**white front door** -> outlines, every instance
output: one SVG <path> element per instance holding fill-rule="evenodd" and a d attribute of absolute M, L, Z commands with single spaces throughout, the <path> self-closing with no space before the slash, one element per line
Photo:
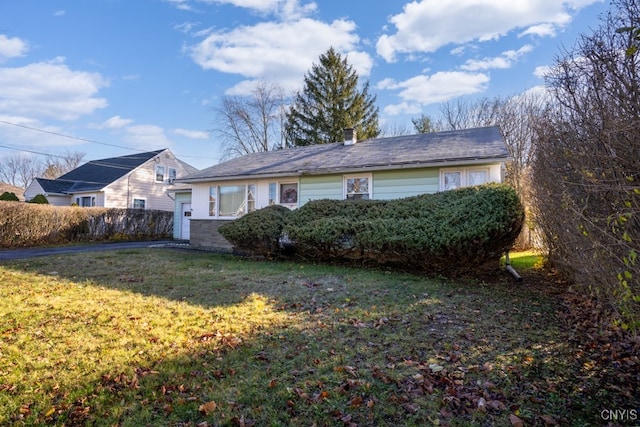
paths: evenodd
<path fill-rule="evenodd" d="M 191 203 L 182 203 L 181 206 L 180 235 L 180 239 L 190 240 L 190 227 L 191 207 Z"/>

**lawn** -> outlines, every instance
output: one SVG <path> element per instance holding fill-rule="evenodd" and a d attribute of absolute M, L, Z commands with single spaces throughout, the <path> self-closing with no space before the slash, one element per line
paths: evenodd
<path fill-rule="evenodd" d="M 604 385 L 596 365 L 589 365 L 571 330 L 564 322 L 563 287 L 540 280 L 541 273 L 525 266 L 523 284 L 515 284 L 507 274 L 488 280 L 451 281 L 401 273 L 332 266 L 247 260 L 229 255 L 161 249 L 133 250 L 45 257 L 0 264 L 0 425 L 239 426 L 555 425 L 601 425 L 603 409 L 632 409 L 639 401 Z"/>

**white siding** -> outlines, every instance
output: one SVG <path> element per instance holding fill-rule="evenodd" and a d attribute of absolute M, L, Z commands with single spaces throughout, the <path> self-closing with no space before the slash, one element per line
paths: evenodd
<path fill-rule="evenodd" d="M 104 207 L 115 208 L 132 208 L 134 199 L 145 199 L 145 209 L 171 211 L 175 210 L 175 202 L 168 194 L 172 187 L 169 181 L 168 168 L 176 169 L 178 178 L 188 175 L 182 163 L 178 161 L 170 151 L 166 150 L 160 154 L 111 184 L 104 189 Z M 155 169 L 156 165 L 165 166 L 165 176 L 163 182 L 155 182 Z"/>

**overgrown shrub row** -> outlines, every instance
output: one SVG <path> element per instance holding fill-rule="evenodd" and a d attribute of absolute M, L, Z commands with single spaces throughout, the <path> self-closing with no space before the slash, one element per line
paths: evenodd
<path fill-rule="evenodd" d="M 146 239 L 150 240 L 171 237 L 173 228 L 173 212 L 147 210 L 67 207 L 0 201 L 0 247 L 6 248 L 88 241 Z"/>
<path fill-rule="evenodd" d="M 521 228 L 524 218 L 523 208 L 514 190 L 506 185 L 488 185 L 388 201 L 374 200 L 320 200 L 309 202 L 297 210 L 289 212 L 271 207 L 253 212 L 237 220 L 220 227 L 219 231 L 236 247 L 252 254 L 267 256 L 288 256 L 286 249 L 292 248 L 293 256 L 317 261 L 338 262 L 348 261 L 363 264 L 395 267 L 453 276 L 498 269 L 500 256 L 511 247 Z"/>

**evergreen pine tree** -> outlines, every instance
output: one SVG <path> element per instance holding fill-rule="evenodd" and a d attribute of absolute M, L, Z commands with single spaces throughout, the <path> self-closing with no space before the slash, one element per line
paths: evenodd
<path fill-rule="evenodd" d="M 358 75 L 343 57 L 331 47 L 326 53 L 320 56 L 318 64 L 314 64 L 305 77 L 303 91 L 297 94 L 294 102 L 287 114 L 286 133 L 289 145 L 302 146 L 343 141 L 344 129 L 351 128 L 356 130 L 358 139 L 376 138 L 381 132 L 378 125 L 378 109 L 375 105 L 376 97 L 368 93 L 369 83 L 365 83 L 360 91 L 358 87 Z"/>

